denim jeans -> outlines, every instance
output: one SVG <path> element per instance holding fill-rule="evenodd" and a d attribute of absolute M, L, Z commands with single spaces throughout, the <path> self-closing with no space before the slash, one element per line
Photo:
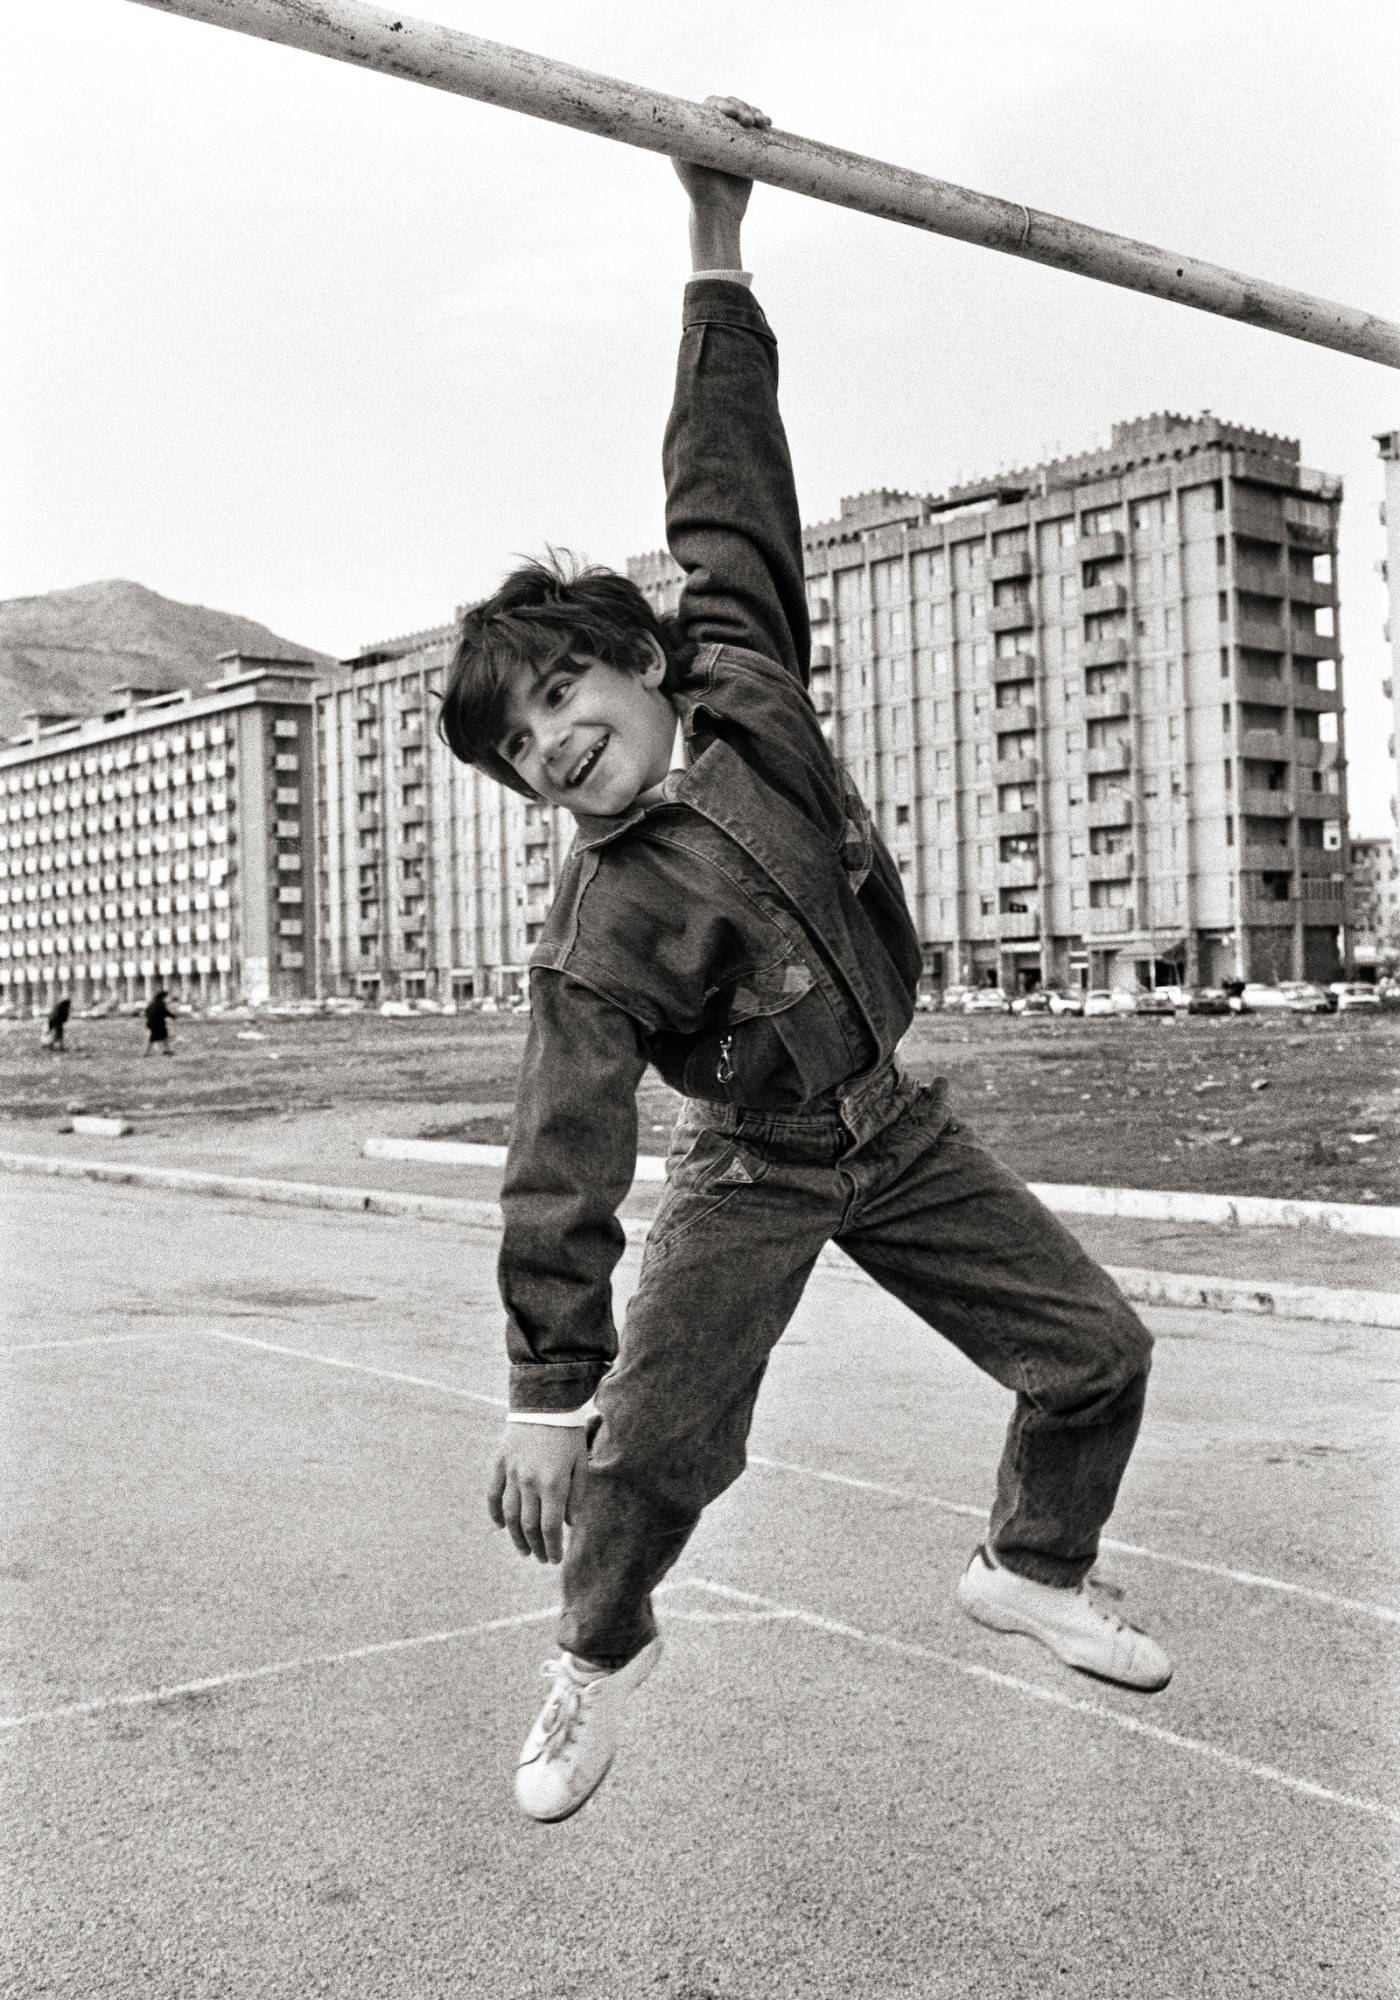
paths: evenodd
<path fill-rule="evenodd" d="M 562 1646 L 599 1664 L 621 1665 L 655 1635 L 650 1594 L 681 1552 L 704 1508 L 742 1473 L 754 1403 L 772 1350 L 794 1312 L 821 1248 L 829 1241 L 1017 1397 L 1000 1464 L 988 1542 L 1004 1566 L 1049 1584 L 1074 1585 L 1090 1570 L 1140 1425 L 1152 1340 L 1115 1285 L 1071 1235 L 947 1108 L 945 1085 L 920 1086 L 890 1065 L 828 1111 L 782 1115 L 690 1101 L 677 1124 L 665 1188 L 613 1369 L 600 1384 L 586 1475 L 577 1490 L 563 1569 Z"/>

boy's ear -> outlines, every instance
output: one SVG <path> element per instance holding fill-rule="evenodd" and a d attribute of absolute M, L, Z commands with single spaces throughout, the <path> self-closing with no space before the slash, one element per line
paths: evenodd
<path fill-rule="evenodd" d="M 640 677 L 643 685 L 649 688 L 659 687 L 664 680 L 668 664 L 665 652 L 660 643 L 652 635 L 646 635 L 640 642 L 645 654 L 645 662 L 641 668 Z"/>

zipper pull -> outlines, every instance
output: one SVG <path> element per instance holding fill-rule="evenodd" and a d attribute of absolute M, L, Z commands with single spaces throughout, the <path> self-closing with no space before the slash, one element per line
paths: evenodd
<path fill-rule="evenodd" d="M 733 1033 L 726 1033 L 721 1038 L 719 1048 L 719 1058 L 716 1069 L 717 1080 L 723 1085 L 728 1085 L 734 1081 L 736 1073 L 732 1060 L 733 1042 Z"/>

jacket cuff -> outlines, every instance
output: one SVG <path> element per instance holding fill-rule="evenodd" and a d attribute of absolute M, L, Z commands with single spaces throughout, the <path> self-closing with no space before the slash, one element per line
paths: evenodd
<path fill-rule="evenodd" d="M 755 333 L 776 345 L 776 341 L 762 308 L 748 289 L 727 280 L 701 277 L 687 282 L 684 293 L 683 328 L 687 330 L 704 325 L 723 325 Z"/>
<path fill-rule="evenodd" d="M 511 1364 L 509 1383 L 509 1411 L 550 1414 L 573 1412 L 589 1400 L 608 1367 L 603 1360 Z"/>

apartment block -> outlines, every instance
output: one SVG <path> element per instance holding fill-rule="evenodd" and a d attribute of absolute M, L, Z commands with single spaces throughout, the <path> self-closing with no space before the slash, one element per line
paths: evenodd
<path fill-rule="evenodd" d="M 858 780 L 902 873 L 932 983 L 1116 985 L 1335 976 L 1344 963 L 1347 818 L 1335 556 L 1341 482 L 1301 466 L 1297 441 L 1227 425 L 1208 413 L 1192 418 L 1163 414 L 1113 426 L 1111 446 L 929 497 L 881 490 L 843 501 L 839 517 L 803 534 L 814 637 L 812 696 L 829 738 Z M 637 557 L 628 570 L 658 610 L 673 608 L 681 579 L 669 556 Z"/>
<path fill-rule="evenodd" d="M 1393 761 L 1400 741 L 1400 431 L 1393 431 L 1376 435 L 1384 476 L 1384 496 L 1380 508 L 1380 520 L 1386 531 L 1386 555 L 1380 562 L 1380 572 L 1387 589 L 1387 615 L 1384 633 L 1391 653 L 1391 671 L 1384 684 L 1384 691 L 1392 706 L 1392 723 L 1388 750 Z M 1397 779 L 1392 791 L 1391 807 L 1395 840 L 1400 850 L 1400 766 L 1397 766 Z"/>
<path fill-rule="evenodd" d="M 136 687 L 114 688 L 114 708 L 91 718 L 35 714 L 0 753 L 0 997 L 22 1007 L 48 1004 L 65 992 L 78 1004 L 141 999 L 161 984 L 178 997 L 200 1002 L 300 997 L 309 990 L 306 941 L 314 922 L 312 667 L 306 663 L 231 653 L 219 657 L 224 673 L 204 689 L 153 694 Z"/>
<path fill-rule="evenodd" d="M 572 822 L 511 792 L 454 759 L 436 732 L 437 709 L 456 634 L 455 623 L 369 646 L 349 662 L 349 685 L 319 692 L 316 707 L 321 918 L 317 944 L 317 991 L 377 1000 L 407 998 L 510 1000 L 525 991 L 528 957 L 546 918 L 560 861 L 572 836 Z"/>
<path fill-rule="evenodd" d="M 1400 953 L 1400 862 L 1394 842 L 1388 838 L 1353 839 L 1350 844 L 1349 911 L 1355 966 L 1360 972 L 1393 964 Z"/>

